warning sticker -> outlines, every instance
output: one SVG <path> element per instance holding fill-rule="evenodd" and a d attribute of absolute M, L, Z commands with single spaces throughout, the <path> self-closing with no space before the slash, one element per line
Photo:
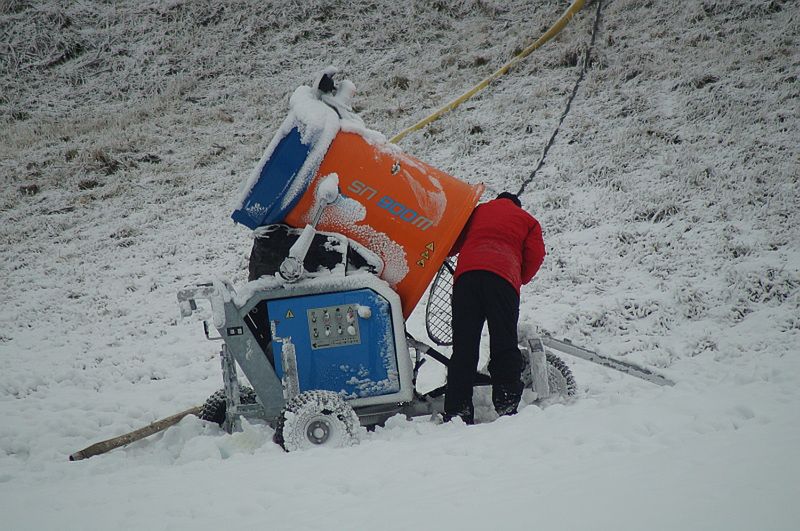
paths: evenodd
<path fill-rule="evenodd" d="M 425 267 L 426 261 L 431 258 L 431 254 L 435 248 L 434 242 L 430 242 L 424 246 L 425 248 L 420 255 L 420 259 L 415 263 L 421 267 Z"/>

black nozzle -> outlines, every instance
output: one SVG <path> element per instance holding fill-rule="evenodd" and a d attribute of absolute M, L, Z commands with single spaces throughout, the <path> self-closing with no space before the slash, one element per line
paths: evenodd
<path fill-rule="evenodd" d="M 317 88 L 323 93 L 331 93 L 335 91 L 335 86 L 332 75 L 326 73 L 322 76 L 320 80 Z"/>

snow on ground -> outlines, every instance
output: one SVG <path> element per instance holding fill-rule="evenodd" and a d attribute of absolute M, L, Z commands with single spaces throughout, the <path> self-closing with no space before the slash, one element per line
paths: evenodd
<path fill-rule="evenodd" d="M 229 222 L 230 206 L 284 117 L 292 90 L 331 63 L 358 86 L 353 102 L 368 127 L 391 135 L 472 86 L 543 32 L 569 4 L 565 1 L 314 2 L 175 2 L 9 2 L 0 7 L 0 171 L 0 526 L 4 529 L 216 529 L 226 526 L 290 529 L 461 529 L 559 527 L 583 529 L 796 529 L 798 525 L 800 342 L 800 236 L 798 232 L 800 9 L 791 1 L 606 1 L 590 67 L 545 164 L 521 199 L 543 224 L 549 255 L 537 279 L 523 291 L 522 323 L 661 372 L 679 383 L 663 388 L 569 357 L 580 388 L 575 401 L 524 407 L 518 416 L 472 426 L 393 419 L 352 448 L 285 454 L 271 442 L 271 428 L 254 424 L 231 436 L 190 416 L 164 433 L 83 462 L 67 463 L 69 453 L 198 404 L 221 385 L 216 343 L 206 342 L 196 321 L 180 321 L 175 293 L 190 282 L 218 276 L 245 282 L 250 232 Z M 558 122 L 590 38 L 597 3 L 591 2 L 557 38 L 479 96 L 401 144 L 406 151 L 469 182 L 484 181 L 490 194 L 520 188 Z M 408 323 L 415 336 L 424 336 L 424 303 Z M 421 380 L 434 387 L 444 374 L 430 367 Z"/>

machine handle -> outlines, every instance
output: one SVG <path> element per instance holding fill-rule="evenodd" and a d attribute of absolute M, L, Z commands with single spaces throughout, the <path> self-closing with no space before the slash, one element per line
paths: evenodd
<path fill-rule="evenodd" d="M 203 320 L 203 325 L 205 337 L 209 340 L 213 341 L 222 340 L 223 340 L 223 338 L 221 334 L 217 337 L 211 337 L 210 332 L 209 333 L 210 328 L 207 320 Z"/>

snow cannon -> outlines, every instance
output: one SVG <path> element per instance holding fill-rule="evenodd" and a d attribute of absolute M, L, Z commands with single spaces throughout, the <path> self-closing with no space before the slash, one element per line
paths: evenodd
<path fill-rule="evenodd" d="M 262 419 L 275 428 L 275 440 L 287 451 L 318 446 L 344 446 L 358 441 L 358 426 L 375 427 L 397 413 L 410 417 L 442 413 L 446 384 L 425 393 L 416 388 L 418 372 L 428 358 L 448 366 L 449 358 L 408 333 L 406 319 L 433 278 L 426 320 L 443 334 L 450 325 L 450 294 L 454 261 L 446 257 L 477 203 L 484 187 L 467 184 L 400 151 L 380 134 L 367 129 L 348 104 L 355 87 L 346 80 L 336 85 L 328 69 L 309 87 L 299 87 L 291 97 L 291 109 L 244 190 L 232 218 L 254 230 L 255 241 L 250 259 L 249 281 L 240 291 L 222 279 L 190 286 L 177 293 L 182 315 L 188 317 L 198 308 L 197 299 L 210 301 L 212 320 L 203 322 L 207 338 L 224 342 L 220 350 L 223 388 L 206 400 L 199 417 L 219 424 L 229 432 L 239 429 L 241 416 Z M 552 364 L 539 343 L 520 346 L 529 363 L 522 376 L 539 400 L 558 394 L 575 394 L 568 370 Z M 476 373 L 475 386 L 491 386 L 491 375 Z M 240 371 L 250 386 L 239 381 Z"/>
<path fill-rule="evenodd" d="M 376 255 L 382 263 L 377 274 L 400 296 L 403 316 L 408 317 L 442 264 L 482 194 L 484 186 L 468 184 L 403 152 L 380 133 L 367 129 L 349 105 L 355 87 L 346 79 L 334 85 L 332 69 L 327 69 L 315 80 L 314 85 L 298 87 L 290 98 L 290 110 L 242 191 L 232 219 L 254 230 L 267 225 L 282 223 L 298 229 L 311 225 L 321 232 L 337 233 L 358 243 Z M 332 195 L 321 187 L 330 187 L 332 181 L 339 185 Z"/>

